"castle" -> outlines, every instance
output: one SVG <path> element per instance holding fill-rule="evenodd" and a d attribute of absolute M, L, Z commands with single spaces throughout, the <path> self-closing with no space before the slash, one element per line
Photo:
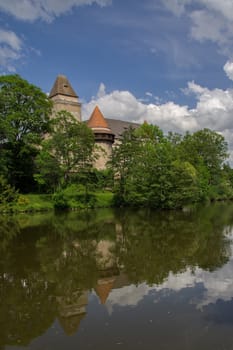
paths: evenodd
<path fill-rule="evenodd" d="M 96 106 L 92 113 L 90 117 L 86 122 L 87 126 L 91 128 L 94 134 L 95 138 L 95 142 L 99 147 L 98 157 L 94 165 L 96 169 L 100 170 L 105 169 L 107 162 L 111 156 L 113 147 L 117 144 L 122 133 L 131 126 L 132 127 L 137 128 L 139 124 L 113 119 L 105 118 L 101 112 L 98 106 Z M 82 122 L 81 108 L 81 104 L 78 96 L 72 87 L 66 76 L 62 75 L 58 75 L 52 88 L 50 92 L 49 97 L 53 103 L 53 109 L 54 113 L 63 110 L 70 112 L 77 120 L 77 121 Z"/>

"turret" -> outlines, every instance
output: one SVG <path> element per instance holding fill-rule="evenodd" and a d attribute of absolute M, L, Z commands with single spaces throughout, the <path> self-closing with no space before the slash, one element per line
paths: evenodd
<path fill-rule="evenodd" d="M 97 105 L 91 115 L 90 119 L 88 121 L 86 125 L 92 129 L 95 136 L 95 140 L 97 145 L 100 146 L 98 151 L 97 149 L 97 154 L 98 158 L 95 163 L 95 167 L 100 170 L 106 168 L 106 164 L 109 159 L 110 159 L 112 152 L 112 145 L 114 142 L 114 135 L 112 131 L 109 127 L 107 122 L 105 118 L 98 107 Z"/>

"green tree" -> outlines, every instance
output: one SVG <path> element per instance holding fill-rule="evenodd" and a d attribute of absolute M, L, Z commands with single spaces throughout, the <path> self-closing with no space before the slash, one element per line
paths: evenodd
<path fill-rule="evenodd" d="M 112 168 L 115 178 L 115 191 L 116 195 L 115 196 L 116 204 L 124 204 L 127 192 L 127 185 L 128 181 L 133 175 L 133 166 L 137 160 L 137 156 L 139 151 L 139 139 L 135 134 L 135 130 L 132 128 L 128 128 L 121 136 L 120 141 L 113 150 L 111 161 L 109 163 L 109 167 Z"/>
<path fill-rule="evenodd" d="M 41 150 L 36 160 L 38 171 L 36 178 L 41 184 L 45 184 L 49 187 L 55 187 L 58 185 L 66 186 L 75 177 L 79 176 L 83 179 L 84 176 L 88 177 L 88 174 L 92 167 L 95 142 L 93 133 L 90 128 L 87 127 L 85 123 L 78 122 L 71 113 L 64 111 L 59 111 L 52 122 L 53 124 L 52 130 L 48 138 L 43 141 Z"/>
<path fill-rule="evenodd" d="M 33 177 L 34 167 L 34 159 L 38 151 L 38 147 L 45 132 L 49 131 L 49 117 L 51 113 L 52 104 L 44 93 L 37 87 L 29 83 L 18 75 L 0 76 L 0 161 L 1 159 L 0 173 L 6 177 L 11 185 L 22 191 L 28 191 L 32 190 L 34 183 Z"/>
<path fill-rule="evenodd" d="M 196 132 L 192 135 L 188 133 L 184 137 L 182 146 L 185 156 L 193 165 L 197 167 L 203 165 L 208 169 L 210 176 L 210 182 L 214 183 L 228 155 L 227 152 L 227 144 L 223 136 L 216 132 L 209 129 L 204 129 Z"/>
<path fill-rule="evenodd" d="M 223 137 L 216 132 L 206 129 L 198 131 L 192 135 L 187 133 L 184 137 L 178 134 L 169 133 L 169 136 L 164 136 L 162 131 L 158 127 L 144 123 L 141 127 L 135 130 L 127 130 L 122 136 L 121 143 L 113 150 L 112 164 L 115 175 L 115 197 L 116 203 L 138 206 L 147 206 L 159 208 L 179 208 L 189 203 L 197 202 L 208 197 L 212 199 L 223 198 L 228 198 L 232 196 L 231 183 L 229 179 L 223 176 L 223 165 L 227 155 L 227 146 Z"/>
<path fill-rule="evenodd" d="M 200 198 L 206 198 L 215 199 L 222 196 L 224 186 L 229 193 L 229 189 L 223 183 L 223 173 L 222 171 L 224 163 L 228 157 L 227 150 L 227 144 L 223 136 L 216 132 L 208 129 L 203 129 L 191 134 L 187 133 L 184 137 L 182 141 L 178 146 L 179 154 L 180 159 L 190 162 L 194 166 L 197 171 L 200 193 Z"/>

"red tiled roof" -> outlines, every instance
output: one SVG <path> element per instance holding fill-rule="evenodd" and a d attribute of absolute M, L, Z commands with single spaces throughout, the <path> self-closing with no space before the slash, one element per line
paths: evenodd
<path fill-rule="evenodd" d="M 91 116 L 87 122 L 87 126 L 91 128 L 105 128 L 109 129 L 109 127 L 106 120 L 100 110 L 98 106 L 96 106 L 94 110 L 91 115 Z"/>
<path fill-rule="evenodd" d="M 110 279 L 110 280 L 105 282 L 105 283 L 100 284 L 99 282 L 95 288 L 96 294 L 97 294 L 101 302 L 101 304 L 105 304 L 106 300 L 107 300 L 108 296 L 112 289 L 114 281 L 114 279 Z"/>

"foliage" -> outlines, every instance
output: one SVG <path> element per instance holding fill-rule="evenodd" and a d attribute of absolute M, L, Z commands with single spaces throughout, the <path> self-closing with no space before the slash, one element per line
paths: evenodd
<path fill-rule="evenodd" d="M 56 188 L 58 185 L 63 186 L 67 186 L 75 176 L 82 176 L 87 183 L 89 173 L 92 167 L 94 144 L 94 136 L 90 128 L 87 127 L 85 123 L 81 123 L 76 120 L 71 113 L 64 111 L 59 111 L 56 115 L 52 122 L 52 130 L 49 136 L 42 144 L 41 150 L 36 160 L 38 171 L 35 178 L 41 185 L 45 185 L 49 188 Z"/>
<path fill-rule="evenodd" d="M 25 194 L 23 195 L 19 195 L 17 202 L 12 206 L 12 211 L 17 212 L 42 212 L 50 210 L 54 209 L 53 208 L 52 197 L 51 195 L 43 194 Z"/>
<path fill-rule="evenodd" d="M 86 208 L 88 207 L 93 208 L 95 205 L 96 200 L 95 195 L 91 193 L 87 193 L 85 187 L 81 185 L 78 185 L 72 184 L 63 189 L 61 189 L 54 193 L 53 197 L 54 207 L 55 209 L 59 209 L 80 208 Z"/>
<path fill-rule="evenodd" d="M 145 283 L 149 285 L 156 285 L 164 292 L 167 284 L 161 285 L 171 276 L 184 273 L 197 272 L 200 278 L 200 268 L 208 278 L 206 271 L 217 271 L 231 259 L 232 240 L 230 234 L 233 223 L 233 206 L 225 204 L 216 204 L 191 213 L 177 212 L 173 213 L 144 210 L 130 211 L 117 209 L 114 216 L 111 210 L 103 217 L 97 217 L 95 210 L 81 213 L 65 213 L 61 215 L 41 216 L 40 222 L 32 223 L 37 216 L 30 215 L 28 224 L 20 225 L 20 217 L 4 216 L 0 218 L 0 251 L 3 257 L 0 261 L 1 297 L 2 302 L 0 317 L 0 347 L 25 347 L 47 331 L 57 320 L 61 321 L 65 311 L 77 311 L 77 306 L 83 306 L 85 301 L 88 308 L 88 291 L 98 291 L 99 282 L 114 280 L 121 286 L 138 285 Z M 79 324 L 80 318 L 70 317 L 70 313 L 66 313 L 65 322 L 61 323 L 65 331 Z M 102 261 L 109 257 L 109 267 L 100 268 Z M 194 294 L 190 292 L 188 300 L 192 300 Z M 100 249 L 103 242 L 105 249 Z M 209 275 L 212 282 L 213 275 Z"/>
<path fill-rule="evenodd" d="M 208 129 L 199 130 L 191 134 L 187 132 L 184 136 L 171 132 L 166 136 L 158 126 L 145 123 L 137 129 L 129 128 L 122 134 L 120 143 L 115 145 L 111 159 L 106 170 L 100 171 L 93 168 L 94 161 L 96 156 L 94 134 L 86 124 L 77 121 L 72 114 L 66 111 L 60 111 L 50 119 L 52 105 L 47 96 L 38 88 L 17 75 L 0 76 L 0 172 L 1 202 L 18 210 L 43 209 L 45 205 L 39 201 L 37 206 L 32 199 L 27 204 L 21 196 L 17 203 L 17 191 L 24 193 L 38 191 L 50 194 L 54 193 L 53 200 L 56 208 L 78 208 L 111 205 L 111 195 L 108 191 L 114 189 L 114 201 L 115 205 L 145 206 L 157 208 L 181 208 L 187 204 L 208 200 L 233 199 L 233 171 L 229 165 L 225 163 L 227 156 L 227 145 L 222 135 Z M 104 196 L 95 195 L 94 191 L 102 191 Z M 45 206 L 51 208 L 51 198 Z"/>
<path fill-rule="evenodd" d="M 204 167 L 208 173 L 208 184 L 216 184 L 221 176 L 221 170 L 225 161 L 227 157 L 227 144 L 224 139 L 224 137 L 216 132 L 212 131 L 208 129 L 204 129 L 196 132 L 192 135 L 188 133 L 184 136 L 180 146 L 181 156 L 186 159 L 198 169 L 201 175 Z"/>
<path fill-rule="evenodd" d="M 2 207 L 2 210 L 9 210 L 12 206 L 17 200 L 19 195 L 17 191 L 13 187 L 9 185 L 5 179 L 4 180 L 3 176 L 0 176 L 0 207 Z"/>
<path fill-rule="evenodd" d="M 53 196 L 54 208 L 58 210 L 60 210 L 69 209 L 70 207 L 68 201 L 68 196 L 62 191 L 58 191 L 60 192 L 55 192 Z"/>
<path fill-rule="evenodd" d="M 200 130 L 192 135 L 188 133 L 185 136 L 169 133 L 166 138 L 158 127 L 144 123 L 141 127 L 135 130 L 131 129 L 127 130 L 121 137 L 121 141 L 114 150 L 111 163 L 115 176 L 115 195 L 114 200 L 116 205 L 147 206 L 158 208 L 180 208 L 189 203 L 197 202 L 207 198 L 211 199 L 226 198 L 232 198 L 232 186 L 229 177 L 230 171 L 223 172 L 223 165 L 227 155 L 227 146 L 223 137 L 215 132 L 208 129 Z"/>
<path fill-rule="evenodd" d="M 34 169 L 34 158 L 38 151 L 38 147 L 45 132 L 49 131 L 49 116 L 51 113 L 51 103 L 46 95 L 37 87 L 29 83 L 18 75 L 0 76 L 0 159 L 1 163 L 0 170 L 1 174 L 8 178 L 9 183 L 22 191 L 27 191 L 32 190 L 34 183 L 33 177 Z"/>

